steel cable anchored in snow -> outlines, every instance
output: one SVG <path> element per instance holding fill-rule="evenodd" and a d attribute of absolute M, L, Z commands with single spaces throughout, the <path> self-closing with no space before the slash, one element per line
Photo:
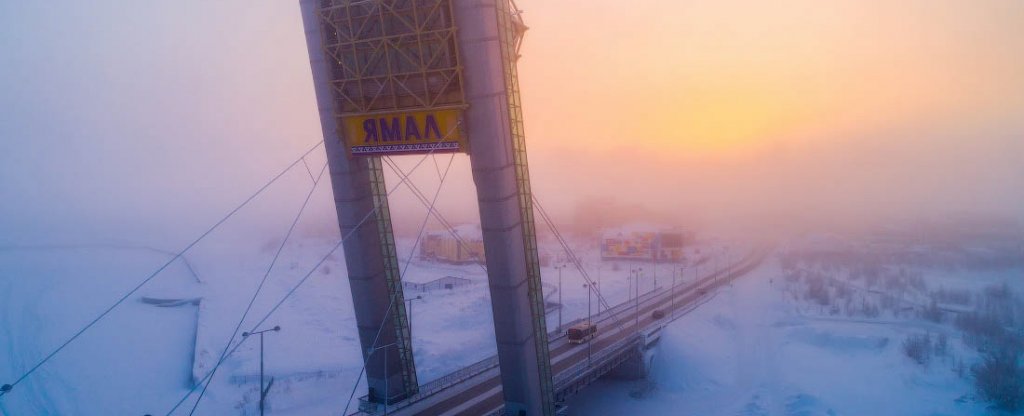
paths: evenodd
<path fill-rule="evenodd" d="M 10 392 L 19 384 L 92 327 L 157 276 L 164 270 L 247 205 L 288 172 L 304 160 L 303 159 L 324 143 L 322 140 L 313 146 L 248 197 L 241 203 L 176 254 L 169 260 L 153 272 L 78 331 L 13 382 L 0 387 L 0 398 Z"/>
<path fill-rule="evenodd" d="M 376 206 L 364 216 L 349 233 L 345 235 L 286 293 L 248 332 L 254 332 L 280 308 L 333 254 L 349 238 L 377 211 Z M 212 376 L 215 370 L 227 360 L 245 341 L 245 337 L 238 342 L 220 359 L 215 363 L 214 368 L 187 392 L 181 398 L 165 415 L 169 416 L 173 413 L 195 392 L 199 385 L 205 385 L 212 381 Z M 439 147 L 434 145 L 410 170 L 410 174 L 420 167 L 426 159 Z M 389 196 L 400 188 L 399 187 L 410 178 L 404 176 L 385 196 Z M 462 123 L 457 123 L 447 131 L 445 137 L 450 136 L 456 129 L 460 127 Z"/>

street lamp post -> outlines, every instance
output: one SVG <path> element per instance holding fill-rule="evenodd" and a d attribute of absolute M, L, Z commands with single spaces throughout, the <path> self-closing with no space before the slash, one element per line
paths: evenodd
<path fill-rule="evenodd" d="M 720 273 L 721 273 L 721 264 L 720 260 L 721 254 L 721 250 L 716 250 L 715 257 L 715 268 L 714 281 L 715 285 L 717 285 L 717 281 Z"/>
<path fill-rule="evenodd" d="M 731 287 L 731 276 L 728 276 L 732 274 L 733 271 L 732 254 L 729 244 L 724 247 L 725 253 L 725 258 L 727 274 L 727 279 L 728 279 Z"/>
<path fill-rule="evenodd" d="M 628 298 L 633 296 L 634 292 L 633 286 L 634 280 L 634 274 L 635 274 L 633 269 L 631 269 L 629 274 L 628 281 L 627 294 L 627 298 L 626 302 L 628 302 Z"/>
<path fill-rule="evenodd" d="M 635 281 L 636 285 L 635 304 L 635 324 L 636 332 L 639 332 L 639 295 L 640 277 L 642 273 L 643 268 L 641 267 L 635 270 Z"/>
<path fill-rule="evenodd" d="M 597 289 L 599 294 L 600 294 L 601 286 L 601 270 L 603 265 L 599 265 L 598 267 L 597 282 Z M 601 303 L 599 300 L 598 307 L 598 313 L 600 316 L 601 310 Z"/>
<path fill-rule="evenodd" d="M 591 284 L 584 283 L 583 287 L 587 288 L 588 296 L 588 311 L 587 322 L 589 325 L 593 325 L 592 321 L 591 308 L 591 292 L 593 288 Z M 592 356 L 591 352 L 591 347 L 592 337 L 588 339 L 588 366 L 590 365 Z"/>
<path fill-rule="evenodd" d="M 675 295 L 674 293 L 676 285 L 676 281 L 677 275 L 675 266 L 673 268 L 672 283 L 670 291 L 670 313 L 673 318 L 674 316 L 674 312 L 675 308 L 674 307 Z"/>
<path fill-rule="evenodd" d="M 729 249 L 729 245 L 725 245 L 722 249 L 722 259 L 725 264 L 723 268 L 723 277 L 728 283 L 732 268 L 729 258 L 730 251 Z"/>
<path fill-rule="evenodd" d="M 260 415 L 264 415 L 265 403 L 265 399 L 269 391 L 273 384 L 273 379 L 272 377 L 269 384 L 264 389 L 264 334 L 271 331 L 276 332 L 280 331 L 281 327 L 276 325 L 274 328 L 253 332 L 243 332 L 242 337 L 246 338 L 252 335 L 259 335 L 260 337 L 260 399 L 259 403 Z"/>
<path fill-rule="evenodd" d="M 388 358 L 385 353 L 384 361 L 385 389 L 383 396 L 384 402 L 384 414 L 385 416 L 389 414 L 390 390 L 389 386 L 388 365 Z M 368 349 L 368 357 L 373 355 L 376 351 L 392 347 L 397 347 L 398 343 L 392 343 L 377 347 L 372 347 Z"/>
<path fill-rule="evenodd" d="M 694 266 L 695 266 L 694 271 L 695 269 L 694 281 L 695 285 L 699 280 L 699 266 L 701 262 L 701 258 L 700 256 L 701 252 L 699 248 L 698 247 L 695 251 L 695 258 L 696 260 Z"/>
<path fill-rule="evenodd" d="M 628 284 L 627 291 L 627 297 L 626 302 L 628 302 L 628 298 L 633 296 L 634 291 L 633 290 L 633 278 L 634 273 L 632 269 L 628 276 L 627 280 Z"/>
<path fill-rule="evenodd" d="M 670 308 L 674 314 L 674 298 L 675 300 L 674 292 L 676 284 L 676 269 L 677 268 L 673 267 L 672 281 L 670 298 L 671 298 Z"/>
<path fill-rule="evenodd" d="M 657 284 L 657 276 L 658 264 L 660 255 L 661 254 L 656 251 L 653 267 L 653 285 L 656 290 Z"/>
<path fill-rule="evenodd" d="M 422 296 L 418 294 L 415 298 L 411 298 L 406 300 L 408 304 L 408 321 L 409 326 L 410 338 L 412 337 L 412 331 L 413 327 L 412 322 L 413 318 L 412 309 L 412 302 L 418 300 L 422 301 Z"/>
<path fill-rule="evenodd" d="M 675 309 L 674 306 L 674 301 L 675 297 L 674 292 L 675 281 L 673 281 L 673 291 L 672 295 L 673 299 L 672 305 L 673 304 L 671 315 L 671 316 L 674 320 L 674 313 Z M 684 265 L 679 268 L 679 276 L 685 280 L 685 272 L 686 266 Z"/>
<path fill-rule="evenodd" d="M 565 266 L 565 264 L 560 265 L 555 267 L 558 271 L 558 305 L 559 303 L 558 312 L 558 331 L 561 332 L 562 324 L 562 311 L 564 307 L 562 300 L 562 270 Z"/>

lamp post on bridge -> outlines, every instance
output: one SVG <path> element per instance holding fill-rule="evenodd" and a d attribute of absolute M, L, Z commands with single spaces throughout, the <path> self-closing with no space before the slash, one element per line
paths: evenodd
<path fill-rule="evenodd" d="M 640 278 L 642 274 L 643 269 L 644 268 L 640 267 L 631 271 L 636 275 L 634 279 L 636 288 L 635 291 L 635 324 L 636 332 L 639 333 L 639 294 Z"/>
<path fill-rule="evenodd" d="M 720 247 L 718 250 L 715 250 L 715 271 L 713 283 L 717 286 L 717 282 L 718 278 L 721 273 L 721 259 L 722 251 Z"/>
<path fill-rule="evenodd" d="M 246 338 L 252 335 L 260 335 L 260 385 L 259 390 L 260 394 L 259 407 L 261 416 L 264 415 L 265 407 L 265 399 L 269 391 L 273 384 L 273 379 L 272 377 L 269 384 L 264 389 L 264 334 L 267 332 L 279 332 L 281 329 L 280 325 L 273 328 L 254 332 L 243 332 L 241 337 Z"/>
<path fill-rule="evenodd" d="M 626 301 L 628 304 L 628 298 L 633 296 L 634 291 L 633 289 L 634 271 L 631 269 L 627 279 L 628 283 L 627 292 L 627 297 Z"/>
<path fill-rule="evenodd" d="M 676 285 L 676 269 L 677 268 L 673 267 L 673 280 L 671 290 L 671 296 L 670 317 L 674 319 L 675 306 L 674 308 L 675 295 L 674 293 Z M 685 277 L 685 266 L 679 267 L 679 274 Z M 683 263 L 685 264 L 685 260 Z"/>
<path fill-rule="evenodd" d="M 635 306 L 636 324 L 637 332 L 639 332 L 638 319 L 639 321 L 639 301 L 640 283 L 640 279 L 643 275 L 643 269 L 644 268 L 640 267 L 637 274 L 636 283 L 636 289 Z"/>
<path fill-rule="evenodd" d="M 410 338 L 412 337 L 412 328 L 413 330 L 412 322 L 413 318 L 412 309 L 412 302 L 418 300 L 422 301 L 422 295 L 418 295 L 414 298 L 411 298 L 404 301 L 408 304 L 407 311 L 408 309 L 408 324 L 409 328 Z"/>
<path fill-rule="evenodd" d="M 583 287 L 587 288 L 588 298 L 588 311 L 587 322 L 589 325 L 593 325 L 592 321 L 591 310 L 591 291 L 594 289 L 591 284 L 584 283 Z M 591 364 L 592 350 L 592 336 L 588 340 L 588 368 Z"/>
<path fill-rule="evenodd" d="M 385 376 L 385 391 L 383 395 L 384 407 L 384 415 L 387 416 L 389 413 L 389 403 L 391 398 L 389 384 L 390 377 Z M 391 343 L 389 344 L 368 349 L 368 356 L 367 360 L 377 351 L 391 347 L 397 347 L 398 343 Z M 384 363 L 385 374 L 388 374 L 387 370 L 388 366 L 388 358 L 385 354 Z"/>
<path fill-rule="evenodd" d="M 731 275 L 733 272 L 732 254 L 731 247 L 727 244 L 725 247 L 725 260 L 727 265 L 726 268 L 728 274 Z M 731 276 L 728 276 L 729 280 L 731 286 L 732 282 L 731 280 Z"/>
<path fill-rule="evenodd" d="M 562 299 L 562 269 L 564 269 L 566 265 L 564 263 L 555 267 L 558 271 L 558 332 L 561 333 L 562 323 L 562 312 L 563 308 Z"/>
<path fill-rule="evenodd" d="M 696 260 L 694 266 L 695 272 L 694 279 L 694 283 L 697 283 L 699 280 L 699 266 L 701 262 L 701 260 L 700 256 L 701 252 L 699 248 L 695 248 L 695 258 Z"/>
<path fill-rule="evenodd" d="M 655 251 L 655 255 L 653 265 L 653 284 L 654 288 L 652 290 L 656 289 L 657 285 L 657 275 L 658 265 L 660 257 L 660 255 L 659 251 Z"/>

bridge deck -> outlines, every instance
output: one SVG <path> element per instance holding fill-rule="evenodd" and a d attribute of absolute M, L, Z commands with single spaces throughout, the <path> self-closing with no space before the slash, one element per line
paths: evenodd
<path fill-rule="evenodd" d="M 640 296 L 638 308 L 635 300 L 622 303 L 593 317 L 599 328 L 598 336 L 588 344 L 571 345 L 563 334 L 552 334 L 549 344 L 556 398 L 563 401 L 597 378 L 606 373 L 634 353 L 646 342 L 647 335 L 655 332 L 675 318 L 680 310 L 685 312 L 693 308 L 715 288 L 724 285 L 756 268 L 769 252 L 765 249 L 757 249 L 731 267 L 719 272 L 712 272 L 697 281 L 684 286 L 676 286 L 672 302 L 673 291 L 660 288 Z M 389 414 L 402 415 L 472 415 L 501 414 L 503 403 L 499 370 L 496 357 L 492 357 L 422 386 L 419 394 L 389 406 Z M 364 401 L 357 415 L 383 414 L 383 406 L 370 404 Z M 665 311 L 667 315 L 661 319 L 653 319 L 652 312 L 657 309 Z M 588 364 L 588 346 L 591 350 Z"/>

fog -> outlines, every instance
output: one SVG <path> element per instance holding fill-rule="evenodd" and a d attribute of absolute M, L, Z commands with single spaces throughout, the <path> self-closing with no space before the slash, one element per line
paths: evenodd
<path fill-rule="evenodd" d="M 559 222 L 581 231 L 633 221 L 667 223 L 703 231 L 758 232 L 824 230 L 898 221 L 986 215 L 1024 221 L 1024 31 L 1024 6 L 1017 1 L 913 2 L 898 7 L 882 2 L 837 2 L 831 7 L 805 1 L 748 7 L 648 0 L 633 2 L 520 0 L 529 30 L 520 67 L 533 186 L 538 197 Z M 227 1 L 126 2 L 108 1 L 0 2 L 0 224 L 0 235 L 45 239 L 65 234 L 152 239 L 173 246 L 200 233 L 321 139 L 301 21 L 296 1 L 251 2 Z M 247 213 L 245 230 L 280 232 L 298 208 L 312 181 L 302 165 L 281 178 Z M 474 222 L 477 216 L 467 158 L 457 154 L 437 205 L 452 222 Z M 431 197 L 450 155 L 396 158 L 407 171 L 423 159 L 412 180 Z M 400 233 L 416 232 L 426 210 L 401 188 L 393 195 L 392 210 Z M 336 233 L 329 189 L 322 184 L 315 194 L 308 232 Z M 314 176 L 325 163 L 321 147 L 306 160 Z"/>

